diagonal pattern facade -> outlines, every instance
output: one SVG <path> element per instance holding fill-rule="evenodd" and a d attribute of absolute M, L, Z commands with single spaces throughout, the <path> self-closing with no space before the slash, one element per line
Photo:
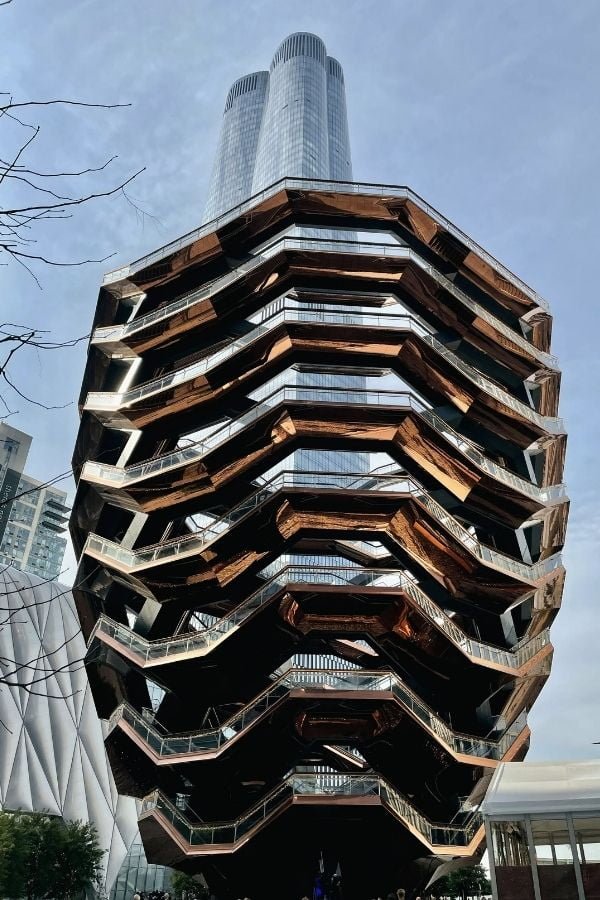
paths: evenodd
<path fill-rule="evenodd" d="M 0 755 L 0 808 L 8 810 L 41 811 L 73 821 L 91 821 L 97 829 L 99 846 L 106 851 L 102 862 L 104 890 L 110 890 L 137 830 L 137 811 L 134 799 L 117 794 L 103 742 L 102 725 L 98 718 L 83 662 L 85 646 L 71 592 L 56 582 L 46 582 L 7 566 L 0 575 L 3 625 L 0 629 L 0 721 L 2 725 L 2 749 Z"/>

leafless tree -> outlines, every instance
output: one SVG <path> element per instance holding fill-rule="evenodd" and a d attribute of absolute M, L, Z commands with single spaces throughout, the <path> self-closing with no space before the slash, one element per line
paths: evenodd
<path fill-rule="evenodd" d="M 27 100 L 19 101 L 6 92 L 0 92 L 0 117 L 13 126 L 13 134 L 6 139 L 7 144 L 13 142 L 15 146 L 4 148 L 0 143 L 0 187 L 21 189 L 16 191 L 16 201 L 12 199 L 5 205 L 0 198 L 0 260 L 7 258 L 24 266 L 39 285 L 34 269 L 35 264 L 54 266 L 79 266 L 91 262 L 102 262 L 109 258 L 74 260 L 55 260 L 39 251 L 36 230 L 44 222 L 71 218 L 77 208 L 94 200 L 120 194 L 132 202 L 124 190 L 143 170 L 138 170 L 123 180 L 85 193 L 78 190 L 76 180 L 88 175 L 105 173 L 117 157 L 113 156 L 99 165 L 76 170 L 42 171 L 27 164 L 27 155 L 42 132 L 42 126 L 30 119 L 36 109 L 55 106 L 113 110 L 130 104 L 117 104 L 93 103 L 70 99 Z"/>
<path fill-rule="evenodd" d="M 79 207 L 98 199 L 119 195 L 140 211 L 125 190 L 143 169 L 134 172 L 124 179 L 107 184 L 107 173 L 116 157 L 111 157 L 97 166 L 55 171 L 44 171 L 29 164 L 26 156 L 42 132 L 41 125 L 31 120 L 37 108 L 57 106 L 112 110 L 128 104 L 91 103 L 67 99 L 31 100 L 20 101 L 5 93 L 0 93 L 0 120 L 11 125 L 10 131 L 3 137 L 0 131 L 0 265 L 17 264 L 23 267 L 41 288 L 40 271 L 44 266 L 69 267 L 104 261 L 109 257 L 78 259 L 55 259 L 45 253 L 40 245 L 40 232 L 47 222 L 73 218 Z M 39 351 L 54 350 L 72 346 L 88 336 L 81 336 L 64 341 L 52 341 L 47 332 L 39 327 L 3 322 L 0 326 L 0 351 L 5 353 L 0 360 L 0 376 L 4 390 L 0 392 L 0 399 L 3 409 L 0 413 L 4 417 L 13 413 L 6 395 L 16 394 L 25 400 L 40 406 L 46 405 L 23 393 L 10 377 L 9 366 L 16 353 L 27 349 Z M 101 182 L 95 191 L 79 191 L 78 186 L 83 176 L 97 176 Z"/>
<path fill-rule="evenodd" d="M 82 207 L 104 198 L 121 197 L 141 215 L 146 215 L 127 193 L 127 188 L 144 169 L 135 171 L 123 178 L 111 176 L 116 155 L 92 165 L 73 166 L 66 163 L 55 171 L 38 166 L 31 161 L 44 130 L 44 116 L 56 109 L 75 107 L 85 114 L 94 111 L 112 111 L 130 104 L 91 102 L 72 98 L 20 99 L 5 91 L 0 91 L 0 266 L 16 265 L 22 267 L 41 290 L 44 267 L 70 267 L 105 261 L 108 257 L 73 259 L 67 255 L 58 259 L 43 249 L 49 221 L 59 225 L 61 220 L 72 219 Z M 41 325 L 0 321 L 0 421 L 14 414 L 13 401 L 17 398 L 46 409 L 54 408 L 27 394 L 11 373 L 15 357 L 27 352 L 40 353 L 64 350 L 88 339 L 88 334 L 57 340 Z M 34 694 L 57 671 L 51 657 L 62 649 L 63 645 L 47 653 L 41 663 L 39 654 L 31 659 L 0 658 L 0 687 L 18 684 L 21 689 Z M 35 601 L 27 588 L 18 588 L 19 598 L 10 597 L 5 582 L 0 589 L 0 630 L 19 624 L 19 614 Z M 11 5 L 14 0 L 0 0 L 0 8 Z M 64 472 L 48 483 L 68 477 Z M 67 639 L 67 644 L 78 636 L 78 632 Z M 83 661 L 77 660 L 70 665 L 81 666 Z M 53 601 L 61 596 L 53 591 Z"/>
<path fill-rule="evenodd" d="M 41 273 L 45 267 L 70 267 L 105 261 L 109 256 L 79 259 L 65 257 L 58 259 L 44 251 L 43 241 L 49 222 L 72 219 L 80 208 L 102 198 L 121 197 L 142 216 L 149 215 L 127 194 L 127 188 L 143 170 L 134 171 L 125 178 L 110 177 L 116 154 L 98 164 L 73 167 L 68 164 L 56 171 L 40 168 L 29 161 L 44 132 L 43 112 L 73 107 L 85 111 L 112 111 L 130 104 L 94 102 L 72 98 L 20 99 L 5 91 L 0 91 L 0 266 L 15 264 L 24 268 L 41 289 Z M 9 376 L 9 367 L 16 354 L 28 350 L 34 352 L 64 349 L 86 339 L 87 335 L 61 340 L 52 340 L 48 332 L 38 326 L 0 322 L 0 418 L 13 414 L 9 400 L 16 395 L 29 402 L 46 407 L 40 401 L 24 394 Z M 14 0 L 0 0 L 0 8 L 11 5 Z"/>

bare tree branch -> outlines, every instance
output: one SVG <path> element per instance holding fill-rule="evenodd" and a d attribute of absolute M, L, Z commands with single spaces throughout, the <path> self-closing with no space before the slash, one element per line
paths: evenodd
<path fill-rule="evenodd" d="M 3 379 L 15 392 L 19 397 L 36 406 L 47 410 L 54 409 L 63 409 L 72 405 L 74 401 L 70 401 L 64 404 L 47 405 L 28 396 L 21 391 L 9 378 L 5 371 L 1 373 Z"/>
<path fill-rule="evenodd" d="M 0 194 L 9 192 L 11 199 L 5 202 L 0 195 L 0 265 L 15 263 L 24 268 L 41 289 L 39 270 L 43 266 L 68 267 L 104 262 L 114 254 L 93 254 L 99 258 L 60 260 L 46 250 L 40 238 L 45 234 L 45 223 L 71 218 L 82 205 L 104 198 L 121 196 L 138 217 L 154 218 L 125 189 L 144 171 L 142 167 L 126 178 L 112 177 L 106 184 L 103 174 L 117 158 L 115 154 L 98 165 L 67 165 L 48 171 L 27 160 L 33 145 L 41 150 L 45 118 L 42 109 L 112 110 L 130 107 L 130 103 L 100 103 L 62 97 L 18 100 L 9 92 L 0 92 L 0 118 L 3 144 L 8 134 L 11 143 L 0 148 Z M 0 325 L 0 384 L 27 402 L 44 409 L 63 408 L 71 404 L 47 405 L 24 390 L 12 373 L 18 353 L 63 350 L 88 339 L 89 335 L 62 341 L 53 339 L 48 332 L 35 326 L 5 322 Z M 0 656 L 0 685 L 19 687 L 29 694 L 54 697 L 46 691 L 36 691 L 35 686 L 66 670 L 72 672 L 82 667 L 84 659 L 76 659 L 57 667 L 53 663 L 53 658 L 82 635 L 79 629 L 50 651 L 41 645 L 33 658 L 21 660 Z M 39 600 L 26 585 L 12 590 L 6 575 L 4 595 L 6 604 L 0 607 L 0 629 L 22 624 L 20 615 L 32 607 L 55 601 L 69 589 L 59 593 L 51 587 L 49 597 Z M 72 476 L 70 469 L 50 479 L 0 502 L 0 507 Z M 7 417 L 14 414 L 7 399 L 0 390 L 0 408 L 5 408 Z M 100 176 L 83 188 L 76 186 L 76 179 Z M 98 570 L 99 566 L 80 580 L 80 585 Z M 0 7 L 9 6 L 14 0 L 0 0 Z M 55 700 L 74 695 L 59 695 Z"/>
<path fill-rule="evenodd" d="M 47 409 L 54 408 L 63 408 L 69 404 L 47 405 L 29 396 L 17 386 L 9 375 L 7 371 L 16 353 L 25 349 L 34 349 L 38 351 L 45 351 L 71 348 L 88 339 L 88 335 L 62 341 L 53 341 L 43 337 L 49 333 L 13 323 L 1 323 L 0 328 L 0 350 L 4 347 L 7 351 L 5 358 L 0 361 L 0 378 L 20 397 L 30 403 Z M 9 414 L 11 411 L 5 398 L 0 395 L 1 400 Z"/>
<path fill-rule="evenodd" d="M 106 160 L 102 165 L 95 167 L 89 167 L 76 171 L 52 172 L 41 172 L 19 165 L 15 166 L 14 169 L 16 172 L 28 174 L 36 177 L 45 178 L 74 177 L 98 173 L 104 170 L 113 162 L 118 158 L 117 154 Z M 5 167 L 9 164 L 0 157 L 0 168 Z"/>
<path fill-rule="evenodd" d="M 146 167 L 143 167 L 117 186 L 106 191 L 87 194 L 81 197 L 62 203 L 36 205 L 19 208 L 2 210 L 4 215 L 11 215 L 28 214 L 37 211 L 42 211 L 61 210 L 69 206 L 77 206 L 95 199 L 112 196 L 120 192 L 144 171 Z"/>
<path fill-rule="evenodd" d="M 11 504 L 16 500 L 28 494 L 36 492 L 54 484 L 58 483 L 68 477 L 72 477 L 72 472 L 70 469 L 65 472 L 53 477 L 53 478 L 28 490 L 22 491 L 7 499 L 0 502 L 0 507 L 1 507 L 7 504 Z"/>
<path fill-rule="evenodd" d="M 131 106 L 131 103 L 113 103 L 107 104 L 81 101 L 57 98 L 55 99 L 40 101 L 33 100 L 14 103 L 12 101 L 0 107 L 0 113 L 18 108 L 43 107 L 54 105 L 63 105 L 90 108 L 105 109 L 125 108 Z"/>
<path fill-rule="evenodd" d="M 27 140 L 23 144 L 17 153 L 13 160 L 9 165 L 6 171 L 1 174 L 0 178 L 0 185 L 6 176 L 7 172 L 11 171 L 27 148 L 28 148 L 38 135 L 40 130 L 39 126 L 36 127 L 32 136 Z"/>
<path fill-rule="evenodd" d="M 43 696 L 52 699 L 64 699 L 75 695 L 78 691 L 65 695 L 55 695 L 36 691 L 33 686 L 48 681 L 57 674 L 66 671 L 71 674 L 79 671 L 85 667 L 85 657 L 81 657 L 58 666 L 54 665 L 50 659 L 81 635 L 80 627 L 50 651 L 40 646 L 36 655 L 25 661 L 19 661 L 0 656 L 0 686 L 19 687 L 29 694 Z M 11 610 L 10 606 L 3 609 L 10 612 L 8 619 L 15 613 L 52 602 L 69 593 L 72 589 L 67 588 L 59 592 L 50 591 L 50 596 L 44 600 L 35 599 L 33 603 L 24 603 Z M 1 591 L 6 597 L 10 594 L 26 594 L 31 588 L 27 585 L 23 585 L 13 591 Z M 100 569 L 99 565 L 74 584 L 74 588 L 79 587 Z M 11 666 L 11 671 L 1 671 Z M 7 565 L 0 573 L 7 571 Z M 1 719 L 0 724 L 7 728 Z M 26 673 L 33 672 L 33 677 Z"/>
<path fill-rule="evenodd" d="M 105 262 L 112 254 L 72 261 L 64 261 L 51 258 L 44 252 L 35 253 L 25 248 L 36 242 L 35 237 L 23 233 L 37 223 L 54 219 L 71 217 L 70 210 L 95 200 L 121 194 L 138 215 L 149 216 L 124 190 L 145 170 L 140 169 L 117 184 L 104 190 L 95 190 L 80 193 L 72 190 L 56 190 L 38 183 L 44 179 L 71 179 L 102 172 L 117 158 L 115 154 L 98 166 L 89 166 L 76 169 L 66 167 L 64 171 L 41 171 L 24 163 L 23 158 L 27 151 L 40 134 L 42 126 L 28 122 L 14 113 L 55 106 L 108 110 L 130 107 L 130 103 L 101 103 L 65 98 L 53 98 L 46 100 L 14 100 L 11 94 L 4 92 L 0 96 L 6 99 L 0 101 L 0 118 L 7 117 L 22 128 L 31 129 L 32 133 L 19 145 L 12 155 L 0 152 L 0 186 L 8 182 L 33 195 L 20 205 L 0 207 L 0 252 L 24 268 L 40 288 L 41 283 L 34 269 L 39 264 L 57 267 L 82 265 Z"/>

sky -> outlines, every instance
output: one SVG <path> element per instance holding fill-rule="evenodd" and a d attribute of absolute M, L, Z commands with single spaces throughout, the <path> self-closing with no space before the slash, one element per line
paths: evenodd
<path fill-rule="evenodd" d="M 18 100 L 67 99 L 131 105 L 108 110 L 50 106 L 26 112 L 42 129 L 25 158 L 30 165 L 61 172 L 97 166 L 117 154 L 107 171 L 79 179 L 78 192 L 107 190 L 144 167 L 128 190 L 133 204 L 120 196 L 97 200 L 77 209 L 72 219 L 50 222 L 36 230 L 36 251 L 50 259 L 72 262 L 113 256 L 105 262 L 65 268 L 38 266 L 41 289 L 17 263 L 0 267 L 0 295 L 4 320 L 49 330 L 56 341 L 88 334 L 103 272 L 131 261 L 197 226 L 201 220 L 226 92 L 237 76 L 267 67 L 278 44 L 291 31 L 315 31 L 344 66 L 355 180 L 408 185 L 549 300 L 554 318 L 553 348 L 563 369 L 561 409 L 569 434 L 566 477 L 572 504 L 565 560 L 568 572 L 563 607 L 553 628 L 554 671 L 529 718 L 533 734 L 530 760 L 600 758 L 600 673 L 598 590 L 600 579 L 600 490 L 596 457 L 600 436 L 597 218 L 600 206 L 598 89 L 600 85 L 600 5 L 597 0 L 409 0 L 218 0 L 15 0 L 0 10 L 0 87 Z M 16 356 L 10 374 L 24 394 L 61 409 L 45 410 L 3 391 L 13 412 L 9 423 L 35 436 L 28 462 L 28 473 L 43 480 L 68 470 L 78 422 L 77 404 L 86 351 L 85 341 L 68 351 Z M 0 121 L 0 147 L 16 147 L 17 125 Z M 74 556 L 69 550 L 63 579 L 68 583 L 75 577 Z M 13 188 L 0 185 L 2 206 Z"/>

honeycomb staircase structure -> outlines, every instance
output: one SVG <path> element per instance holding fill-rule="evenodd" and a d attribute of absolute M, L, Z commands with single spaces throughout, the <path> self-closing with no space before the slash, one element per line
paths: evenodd
<path fill-rule="evenodd" d="M 106 277 L 100 292 L 80 401 L 81 423 L 73 460 L 78 486 L 70 527 L 80 565 L 74 594 L 88 649 L 86 662 L 98 713 L 109 722 L 106 743 L 118 789 L 141 800 L 140 829 L 149 860 L 203 875 L 217 897 L 296 898 L 310 892 L 317 859 L 340 865 L 346 899 L 382 894 L 399 884 L 419 890 L 443 867 L 480 856 L 485 838 L 477 809 L 497 763 L 524 758 L 529 740 L 527 713 L 551 671 L 552 648 L 549 631 L 561 601 L 568 501 L 562 479 L 566 438 L 558 412 L 560 373 L 550 352 L 551 316 L 542 298 L 406 187 L 285 179 L 191 234 Z"/>

